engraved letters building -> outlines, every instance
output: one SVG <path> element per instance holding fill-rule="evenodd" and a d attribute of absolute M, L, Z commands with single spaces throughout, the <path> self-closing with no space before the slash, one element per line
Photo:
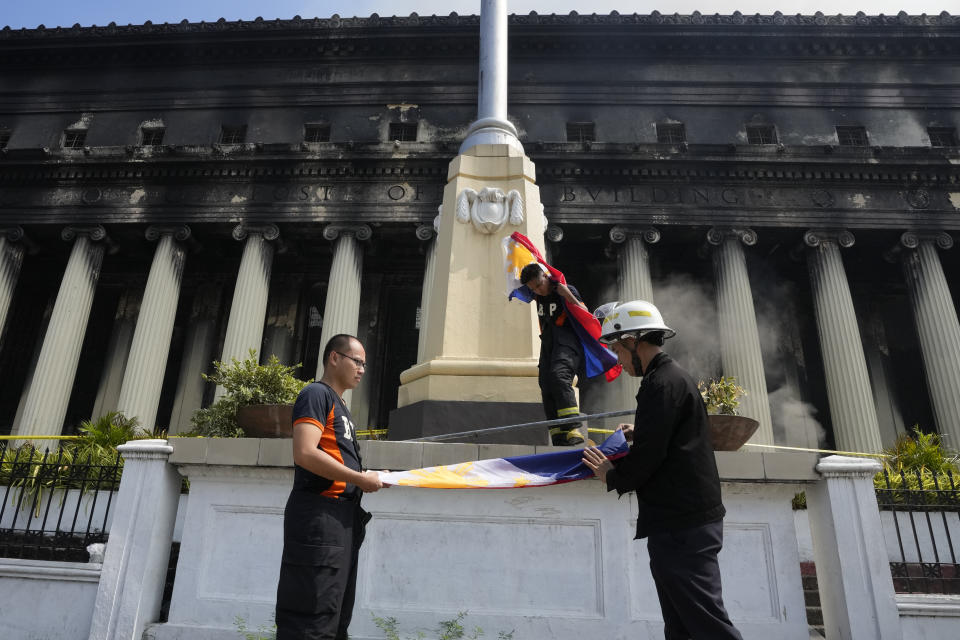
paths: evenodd
<path fill-rule="evenodd" d="M 355 332 L 365 344 L 370 367 L 351 401 L 358 426 L 388 427 L 403 372 L 424 358 L 420 330 L 435 226 L 450 163 L 477 111 L 478 17 L 425 17 L 333 18 L 0 30 L 0 434 L 68 434 L 81 421 L 117 408 L 174 433 L 190 429 L 190 414 L 213 401 L 214 389 L 200 378 L 213 360 L 244 356 L 250 348 L 303 366 L 303 378 L 316 376 L 319 348 L 332 332 Z M 749 391 L 742 411 L 761 420 L 761 442 L 876 451 L 915 424 L 960 447 L 960 248 L 952 248 L 960 230 L 960 17 L 939 16 L 672 16 L 646 15 L 511 16 L 509 30 L 509 115 L 536 170 L 550 259 L 578 287 L 590 308 L 615 299 L 652 298 L 678 333 L 666 349 L 702 378 L 732 374 Z M 590 380 L 579 385 L 585 411 L 628 408 L 635 390 Z M 497 316 L 491 313 L 484 330 L 497 332 Z"/>

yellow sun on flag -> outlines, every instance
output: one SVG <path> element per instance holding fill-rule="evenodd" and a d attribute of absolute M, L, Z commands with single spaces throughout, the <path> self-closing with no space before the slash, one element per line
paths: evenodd
<path fill-rule="evenodd" d="M 467 477 L 473 466 L 473 462 L 466 462 L 456 465 L 449 465 L 413 470 L 408 473 L 413 477 L 406 479 L 402 479 L 397 483 L 401 486 L 412 486 L 443 489 L 468 488 L 479 488 L 489 486 L 490 482 L 485 479 L 477 477 Z"/>

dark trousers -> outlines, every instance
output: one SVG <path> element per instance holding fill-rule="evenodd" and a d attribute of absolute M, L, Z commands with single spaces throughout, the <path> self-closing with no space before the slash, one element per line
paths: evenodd
<path fill-rule="evenodd" d="M 284 546 L 278 588 L 276 612 L 277 640 L 346 640 L 354 604 L 358 556 L 369 514 L 361 509 L 359 501 L 345 501 L 296 490 L 291 492 L 284 514 Z"/>
<path fill-rule="evenodd" d="M 651 534 L 647 540 L 651 571 L 656 586 L 665 624 L 665 640 L 742 640 L 740 633 L 732 624 L 723 604 L 721 589 L 721 579 L 717 556 L 722 547 L 723 529 L 722 521 L 675 531 Z"/>
<path fill-rule="evenodd" d="M 543 348 L 540 355 L 538 380 L 541 392 L 544 411 L 547 419 L 554 419 L 560 417 L 568 417 L 569 413 L 562 415 L 558 415 L 558 411 L 578 407 L 577 399 L 572 386 L 574 377 L 581 364 L 582 357 L 578 349 L 557 342 L 549 348 Z M 576 427 L 572 423 L 569 428 Z"/>

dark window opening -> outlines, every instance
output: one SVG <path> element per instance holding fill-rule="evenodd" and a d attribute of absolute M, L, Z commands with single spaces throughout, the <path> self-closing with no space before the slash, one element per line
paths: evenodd
<path fill-rule="evenodd" d="M 958 146 L 956 128 L 950 127 L 929 127 L 927 130 L 930 140 L 931 146 L 936 147 Z"/>
<path fill-rule="evenodd" d="M 5 149 L 8 145 L 9 141 L 11 137 L 11 131 L 7 129 L 0 129 L 0 149 Z"/>
<path fill-rule="evenodd" d="M 389 139 L 393 141 L 406 142 L 415 142 L 417 138 L 418 123 L 390 123 L 389 128 Z"/>
<path fill-rule="evenodd" d="M 246 141 L 247 125 L 234 126 L 222 125 L 219 141 L 220 144 L 241 144 Z"/>
<path fill-rule="evenodd" d="M 778 142 L 776 131 L 774 127 L 769 125 L 748 125 L 746 129 L 748 145 L 762 145 L 777 144 Z"/>
<path fill-rule="evenodd" d="M 87 133 L 86 130 L 65 130 L 63 136 L 62 148 L 67 149 L 79 149 L 84 147 Z"/>
<path fill-rule="evenodd" d="M 306 124 L 304 128 L 304 141 L 310 143 L 329 142 L 330 138 L 331 128 L 329 124 Z"/>
<path fill-rule="evenodd" d="M 657 142 L 663 144 L 680 144 L 686 142 L 685 125 L 681 123 L 674 123 L 670 124 L 656 124 L 657 136 Z"/>
<path fill-rule="evenodd" d="M 566 125 L 566 138 L 568 142 L 592 142 L 596 140 L 595 133 L 595 122 L 568 122 Z"/>
<path fill-rule="evenodd" d="M 836 126 L 836 131 L 838 139 L 839 145 L 844 146 L 866 146 L 868 143 L 866 129 L 861 126 Z"/>
<path fill-rule="evenodd" d="M 152 146 L 161 145 L 165 134 L 165 127 L 141 127 L 141 146 Z"/>

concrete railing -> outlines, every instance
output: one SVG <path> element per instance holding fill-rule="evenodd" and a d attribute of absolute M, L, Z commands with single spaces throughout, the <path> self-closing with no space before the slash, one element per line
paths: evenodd
<path fill-rule="evenodd" d="M 663 637 L 659 607 L 647 564 L 646 544 L 632 540 L 637 507 L 633 496 L 618 500 L 593 479 L 545 488 L 449 491 L 394 487 L 365 497 L 364 506 L 374 514 L 362 554 L 352 638 L 383 638 L 371 616 L 395 616 L 404 631 L 429 630 L 463 610 L 492 637 L 499 631 L 514 631 L 514 638 Z M 124 444 L 127 462 L 98 586 L 89 637 L 104 640 L 140 638 L 197 640 L 238 638 L 235 619 L 242 618 L 250 629 L 271 623 L 282 542 L 282 514 L 292 478 L 290 440 L 215 440 L 183 439 L 169 447 L 163 440 Z M 893 592 L 869 470 L 836 456 L 819 462 L 810 454 L 717 453 L 727 510 L 724 550 L 720 554 L 725 599 L 732 617 L 747 639 L 808 640 L 796 536 L 790 499 L 797 491 L 807 490 L 828 637 L 859 639 L 902 638 L 900 610 L 913 637 L 949 638 L 950 601 L 898 601 Z M 371 468 L 401 469 L 536 452 L 532 446 L 363 442 L 364 461 Z M 179 558 L 168 622 L 156 624 L 182 475 L 191 479 Z"/>

